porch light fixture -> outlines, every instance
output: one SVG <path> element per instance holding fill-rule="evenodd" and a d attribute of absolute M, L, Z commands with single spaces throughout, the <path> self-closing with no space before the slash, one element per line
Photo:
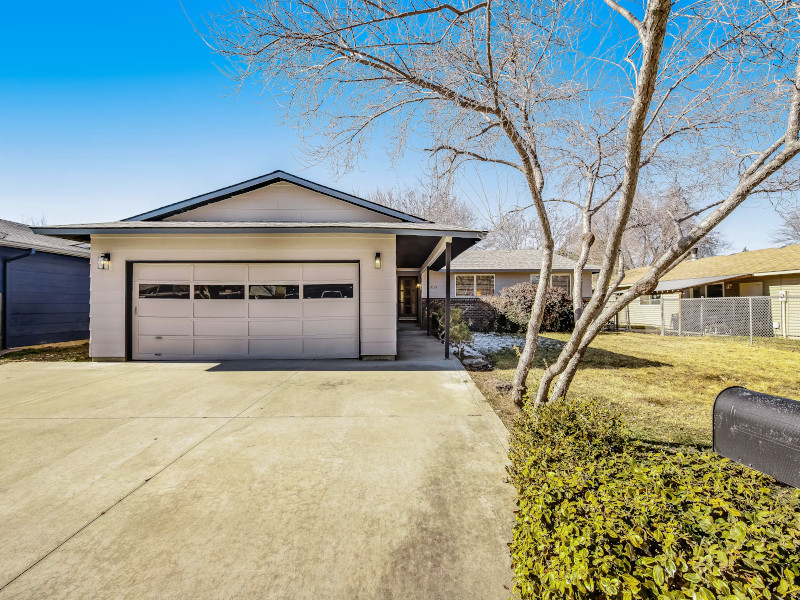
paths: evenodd
<path fill-rule="evenodd" d="M 381 269 L 382 263 L 380 251 L 375 254 L 375 268 L 377 269 Z"/>
<path fill-rule="evenodd" d="M 110 253 L 104 253 L 99 255 L 98 260 L 97 268 L 101 270 L 106 270 L 110 269 L 111 260 Z"/>

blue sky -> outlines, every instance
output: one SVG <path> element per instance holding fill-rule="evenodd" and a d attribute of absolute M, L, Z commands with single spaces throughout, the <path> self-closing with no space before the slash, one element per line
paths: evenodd
<path fill-rule="evenodd" d="M 252 89 L 232 95 L 228 81 L 214 65 L 222 63 L 197 36 L 177 0 L 142 0 L 130 3 L 87 1 L 72 3 L 43 0 L 37 3 L 6 3 L 0 23 L 0 218 L 15 220 L 44 216 L 50 224 L 115 220 L 278 169 L 282 169 L 348 191 L 366 192 L 378 186 L 414 182 L 425 158 L 411 153 L 394 166 L 379 146 L 359 170 L 336 181 L 327 165 L 304 168 L 298 141 L 290 129 L 279 125 L 276 106 Z M 772 208 L 755 203 L 741 208 L 721 229 L 735 250 L 770 247 L 769 235 L 776 224 Z M 225 0 L 183 0 L 193 20 L 223 6 Z"/>

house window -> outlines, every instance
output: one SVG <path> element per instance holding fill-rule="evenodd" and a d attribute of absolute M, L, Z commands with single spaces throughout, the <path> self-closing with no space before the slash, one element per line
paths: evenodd
<path fill-rule="evenodd" d="M 194 285 L 194 299 L 199 300 L 205 299 L 240 300 L 245 299 L 245 286 L 237 284 L 203 285 Z"/>
<path fill-rule="evenodd" d="M 455 275 L 455 295 L 458 297 L 465 297 L 474 296 L 474 275 Z"/>
<path fill-rule="evenodd" d="M 264 299 L 268 300 L 275 299 L 299 299 L 299 285 L 267 284 L 262 285 L 249 285 L 249 298 L 260 300 Z"/>
<path fill-rule="evenodd" d="M 139 298 L 177 299 L 189 299 L 189 294 L 190 286 L 187 284 L 139 284 Z"/>
<path fill-rule="evenodd" d="M 566 274 L 552 274 L 551 277 L 551 287 L 554 289 L 559 289 L 563 290 L 568 297 L 570 294 L 570 284 L 571 280 L 570 275 Z"/>
<path fill-rule="evenodd" d="M 346 299 L 353 298 L 354 288 L 354 284 L 305 284 L 303 287 L 303 299 Z"/>
<path fill-rule="evenodd" d="M 567 295 L 570 295 L 571 282 L 571 278 L 569 274 L 552 274 L 550 280 L 552 289 L 563 289 Z M 540 281 L 540 274 L 530 274 L 530 280 L 531 284 L 538 285 Z"/>
<path fill-rule="evenodd" d="M 661 305 L 661 293 L 653 293 L 655 294 L 641 296 L 639 299 L 639 305 Z"/>
<path fill-rule="evenodd" d="M 455 277 L 455 297 L 477 297 L 490 295 L 494 295 L 495 283 L 495 277 L 491 274 L 473 275 L 457 274 Z"/>
<path fill-rule="evenodd" d="M 476 275 L 475 282 L 476 296 L 489 296 L 494 294 L 495 284 L 495 280 L 494 275 Z"/>

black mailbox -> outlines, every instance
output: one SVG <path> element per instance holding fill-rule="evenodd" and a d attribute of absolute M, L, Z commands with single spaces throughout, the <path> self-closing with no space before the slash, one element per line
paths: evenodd
<path fill-rule="evenodd" d="M 731 387 L 720 392 L 715 401 L 713 412 L 713 448 L 718 454 L 771 476 L 778 480 L 795 487 L 800 487 L 800 401 L 753 391 L 742 387 Z"/>

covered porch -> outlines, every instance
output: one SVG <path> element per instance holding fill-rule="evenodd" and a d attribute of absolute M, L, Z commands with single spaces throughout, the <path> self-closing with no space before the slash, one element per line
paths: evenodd
<path fill-rule="evenodd" d="M 450 359 L 450 314 L 452 294 L 451 285 L 451 263 L 454 258 L 477 243 L 483 236 L 481 231 L 478 235 L 441 236 L 441 237 L 400 235 L 396 237 L 396 266 L 398 282 L 397 290 L 398 298 L 398 335 L 403 325 L 406 330 L 412 322 L 422 328 L 427 336 L 431 336 L 431 307 L 430 302 L 423 303 L 422 284 L 426 285 L 425 298 L 430 298 L 431 272 L 444 269 L 445 277 L 444 309 L 445 313 L 444 326 L 444 359 Z"/>

